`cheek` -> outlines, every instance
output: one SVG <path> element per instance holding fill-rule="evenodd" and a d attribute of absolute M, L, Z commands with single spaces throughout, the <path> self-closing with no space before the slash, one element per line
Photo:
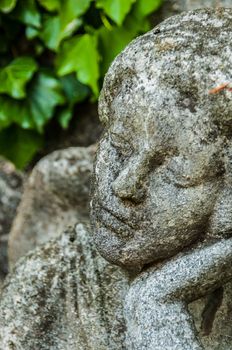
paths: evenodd
<path fill-rule="evenodd" d="M 153 218 L 154 226 L 161 226 L 168 228 L 183 228 L 201 224 L 205 222 L 206 224 L 211 213 L 212 213 L 218 192 L 218 185 L 213 183 L 187 188 L 178 188 L 172 184 L 169 184 L 155 180 L 150 189 L 149 201 L 150 215 Z"/>
<path fill-rule="evenodd" d="M 217 182 L 205 183 L 199 186 L 195 186 L 190 188 L 184 189 L 180 189 L 179 200 L 181 208 L 188 213 L 188 216 L 193 220 L 200 221 L 205 219 L 207 222 L 209 217 L 212 212 L 218 195 L 219 187 Z"/>

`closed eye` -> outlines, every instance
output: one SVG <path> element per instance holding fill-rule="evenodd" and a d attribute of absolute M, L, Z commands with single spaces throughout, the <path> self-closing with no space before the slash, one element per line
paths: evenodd
<path fill-rule="evenodd" d="M 116 149 L 119 154 L 128 157 L 133 153 L 133 147 L 131 143 L 126 140 L 123 136 L 115 133 L 111 133 L 110 136 L 110 142 L 112 146 Z"/>

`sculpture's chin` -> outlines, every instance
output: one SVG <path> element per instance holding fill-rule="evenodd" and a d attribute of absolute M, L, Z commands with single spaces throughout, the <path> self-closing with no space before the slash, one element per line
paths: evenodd
<path fill-rule="evenodd" d="M 93 221 L 92 223 L 95 235 L 94 236 L 94 240 L 97 248 L 100 254 L 107 260 L 111 263 L 119 266 L 128 271 L 133 273 L 137 273 L 141 271 L 144 265 L 141 261 L 141 257 L 135 249 L 130 249 L 131 244 L 130 244 L 117 235 L 114 231 L 108 229 L 97 221 Z"/>

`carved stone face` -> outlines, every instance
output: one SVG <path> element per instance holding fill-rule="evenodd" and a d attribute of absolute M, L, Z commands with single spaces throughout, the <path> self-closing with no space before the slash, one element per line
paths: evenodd
<path fill-rule="evenodd" d="M 106 130 L 100 143 L 96 162 L 92 208 L 92 220 L 97 247 L 105 258 L 128 269 L 139 269 L 145 264 L 172 256 L 204 235 L 222 184 L 224 170 L 223 161 L 223 141 L 219 137 L 206 103 L 198 108 L 197 103 L 201 103 L 194 93 L 187 95 L 185 90 L 191 90 L 187 68 L 181 79 L 186 89 L 179 90 L 179 77 L 176 71 L 172 77 L 178 82 L 165 81 L 167 75 L 157 72 L 157 61 L 167 59 L 159 53 L 160 48 L 148 37 L 136 41 L 118 57 L 108 73 L 103 90 L 100 103 L 100 116 L 106 120 Z M 209 81 L 205 81 L 201 91 L 208 91 L 212 83 L 212 78 L 209 73 Z M 174 53 L 175 63 L 181 60 L 181 53 Z M 152 54 L 159 58 L 151 60 Z M 143 43 L 146 48 L 141 49 Z"/>

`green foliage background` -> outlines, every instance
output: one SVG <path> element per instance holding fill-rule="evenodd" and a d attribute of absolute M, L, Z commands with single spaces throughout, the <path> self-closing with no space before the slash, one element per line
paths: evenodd
<path fill-rule="evenodd" d="M 38 149 L 42 147 L 44 129 L 52 118 L 56 118 L 62 128 L 67 128 L 72 117 L 74 106 L 85 100 L 93 101 L 97 99 L 104 75 L 113 59 L 134 37 L 150 29 L 150 25 L 147 17 L 159 7 L 162 0 L 0 0 L 0 153 L 14 162 L 18 168 L 22 168 L 28 163 Z"/>

